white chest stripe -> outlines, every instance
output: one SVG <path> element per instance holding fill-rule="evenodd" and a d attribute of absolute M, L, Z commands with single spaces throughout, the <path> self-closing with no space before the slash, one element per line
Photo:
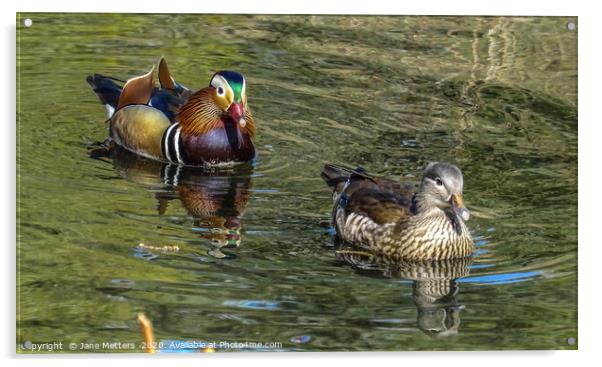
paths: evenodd
<path fill-rule="evenodd" d="M 179 125 L 175 133 L 174 140 L 175 151 L 176 153 L 178 163 L 183 164 L 184 164 L 183 160 L 180 153 L 180 145 L 179 147 L 180 141 L 180 133 L 181 127 L 180 129 Z"/>
<path fill-rule="evenodd" d="M 179 125 L 177 124 L 172 124 L 172 125 L 168 127 L 165 133 L 164 144 L 164 151 L 165 157 L 169 162 L 173 162 L 173 158 L 171 156 L 169 147 L 170 145 L 170 138 L 171 130 L 172 130 Z"/>

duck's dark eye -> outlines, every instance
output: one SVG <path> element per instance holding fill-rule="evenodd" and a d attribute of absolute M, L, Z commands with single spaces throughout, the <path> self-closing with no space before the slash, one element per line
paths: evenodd
<path fill-rule="evenodd" d="M 220 96 L 224 94 L 224 90 L 221 86 L 219 88 L 218 86 L 217 92 L 219 96 L 220 94 Z"/>
<path fill-rule="evenodd" d="M 441 186 L 443 185 L 442 181 L 438 176 L 435 180 L 437 186 Z"/>

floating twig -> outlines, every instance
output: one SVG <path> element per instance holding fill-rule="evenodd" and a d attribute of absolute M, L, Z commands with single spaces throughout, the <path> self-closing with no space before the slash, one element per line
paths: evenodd
<path fill-rule="evenodd" d="M 146 317 L 144 313 L 139 313 L 137 317 L 145 343 L 145 353 L 156 353 L 155 345 L 154 330 L 153 332 L 152 322 Z"/>

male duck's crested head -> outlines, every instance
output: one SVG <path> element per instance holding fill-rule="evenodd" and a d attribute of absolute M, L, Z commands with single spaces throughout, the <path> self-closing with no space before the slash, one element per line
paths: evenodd
<path fill-rule="evenodd" d="M 214 100 L 221 110 L 231 117 L 234 122 L 238 123 L 242 127 L 246 126 L 245 112 L 246 98 L 246 83 L 243 75 L 234 71 L 219 71 L 211 78 L 210 87 L 214 89 Z"/>
<path fill-rule="evenodd" d="M 254 135 L 255 129 L 250 111 L 247 105 L 246 88 L 246 82 L 243 75 L 234 71 L 219 71 L 212 76 L 209 86 L 192 95 L 188 102 L 181 109 L 179 115 L 179 120 L 185 132 L 193 134 L 202 134 L 218 124 L 220 122 L 226 122 L 230 120 L 251 135 Z"/>
<path fill-rule="evenodd" d="M 245 79 L 243 75 L 237 72 L 233 71 L 226 71 L 228 70 L 215 73 L 211 80 L 210 86 L 217 88 L 225 84 L 227 93 L 231 93 L 232 102 L 239 103 L 243 102 L 243 97 L 245 94 Z"/>
<path fill-rule="evenodd" d="M 434 162 L 428 165 L 423 174 L 423 177 L 419 192 L 423 206 L 428 207 L 435 206 L 444 209 L 451 207 L 456 214 L 465 220 L 469 219 L 470 213 L 463 204 L 463 176 L 461 170 L 453 164 Z"/>

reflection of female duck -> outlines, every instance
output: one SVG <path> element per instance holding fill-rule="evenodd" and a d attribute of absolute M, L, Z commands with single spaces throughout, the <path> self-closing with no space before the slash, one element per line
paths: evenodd
<path fill-rule="evenodd" d="M 240 245 L 241 217 L 251 195 L 251 165 L 243 166 L 227 171 L 211 171 L 201 168 L 172 165 L 141 158 L 118 146 L 114 146 L 109 149 L 95 150 L 96 154 L 107 155 L 112 158 L 115 169 L 123 177 L 131 181 L 150 187 L 155 191 L 158 202 L 157 210 L 159 214 L 165 214 L 169 201 L 178 198 L 189 214 L 194 217 L 194 225 L 202 237 L 210 240 L 213 246 L 210 254 L 217 257 L 224 257 L 218 249 L 225 246 L 232 247 Z"/>
<path fill-rule="evenodd" d="M 463 306 L 457 303 L 456 297 L 458 290 L 456 279 L 468 276 L 472 258 L 466 258 L 432 261 L 397 261 L 393 262 L 390 258 L 365 252 L 344 243 L 337 243 L 336 257 L 360 269 L 377 270 L 387 277 L 402 278 L 412 280 L 413 284 L 412 292 L 417 311 L 417 327 L 428 335 L 437 338 L 457 335 L 460 324 L 460 312 Z"/>

